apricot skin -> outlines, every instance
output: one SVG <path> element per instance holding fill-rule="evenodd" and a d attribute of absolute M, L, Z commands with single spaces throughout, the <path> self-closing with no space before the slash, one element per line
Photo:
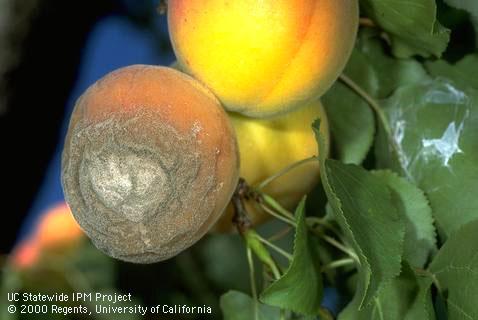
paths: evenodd
<path fill-rule="evenodd" d="M 203 236 L 218 219 L 230 199 L 238 180 L 238 153 L 234 131 L 226 114 L 215 97 L 197 81 L 182 73 L 169 68 L 140 65 L 135 65 L 112 72 L 93 85 L 79 98 L 71 119 L 62 158 L 62 181 L 66 199 L 77 221 L 96 246 L 110 256 L 127 261 L 141 263 L 152 263 L 170 258 L 193 244 Z"/>
<path fill-rule="evenodd" d="M 13 267 L 21 270 L 31 268 L 39 263 L 43 254 L 53 252 L 64 255 L 74 250 L 84 237 L 84 235 L 78 224 L 73 217 L 66 203 L 61 203 L 54 206 L 41 215 L 37 224 L 34 229 L 28 237 L 20 242 L 14 249 L 10 257 L 10 261 Z"/>
<path fill-rule="evenodd" d="M 328 144 L 324 149 L 328 152 L 328 145 L 329 135 L 327 117 L 320 101 L 315 101 L 291 113 L 270 119 L 247 118 L 238 114 L 229 113 L 235 129 L 239 146 L 241 167 L 240 174 L 251 186 L 255 186 L 270 176 L 299 161 L 318 155 L 318 148 L 315 136 L 311 127 L 312 122 L 319 118 L 321 122 L 321 132 Z M 263 191 L 277 200 L 286 208 L 293 211 L 303 196 L 310 192 L 319 181 L 319 161 L 313 161 L 298 166 L 269 184 Z M 246 206 L 252 221 L 256 226 L 272 217 L 255 206 L 253 201 L 247 201 Z M 214 231 L 223 232 L 233 231 L 232 221 L 233 209 L 230 204 L 225 214 L 214 227 Z"/>
<path fill-rule="evenodd" d="M 208 86 L 228 110 L 238 112 L 251 117 L 266 117 L 290 111 L 320 97 L 332 84 L 342 71 L 349 57 L 354 44 L 358 25 L 358 0 L 267 0 L 263 1 L 253 0 L 234 1 L 220 0 L 168 0 L 168 19 L 170 35 L 175 53 L 181 68 Z"/>

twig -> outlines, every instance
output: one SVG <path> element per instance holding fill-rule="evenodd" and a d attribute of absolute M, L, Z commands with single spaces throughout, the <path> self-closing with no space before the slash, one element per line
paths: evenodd
<path fill-rule="evenodd" d="M 234 193 L 231 200 L 234 207 L 233 223 L 236 227 L 239 233 L 243 235 L 247 230 L 251 228 L 252 223 L 247 214 L 243 201 L 244 196 L 248 190 L 248 186 L 246 182 L 243 178 L 240 178 L 237 185 Z"/>

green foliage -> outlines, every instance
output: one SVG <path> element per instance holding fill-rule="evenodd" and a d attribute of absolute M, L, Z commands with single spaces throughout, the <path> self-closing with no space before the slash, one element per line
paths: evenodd
<path fill-rule="evenodd" d="M 465 225 L 452 235 L 440 250 L 430 266 L 429 271 L 437 281 L 438 289 L 446 296 L 448 311 L 448 316 L 450 320 L 472 319 L 478 319 L 478 309 L 476 299 L 478 296 L 478 266 L 478 219 Z"/>
<path fill-rule="evenodd" d="M 359 258 L 359 282 L 357 292 L 360 306 L 369 304 L 379 289 L 382 283 L 390 280 L 399 274 L 403 248 L 404 224 L 392 202 L 391 194 L 386 185 L 372 174 L 354 165 L 345 165 L 337 161 L 321 159 L 322 179 L 331 205 L 338 221 L 342 228 L 348 240 L 352 245 Z"/>
<path fill-rule="evenodd" d="M 359 310 L 359 300 L 355 298 L 341 313 L 338 320 L 349 320 L 353 319 L 362 320 L 381 320 L 385 319 L 390 320 L 427 320 L 434 319 L 434 314 L 431 296 L 431 279 L 417 276 L 411 268 L 404 262 L 400 275 L 384 285 L 372 302 L 363 309 Z"/>
<path fill-rule="evenodd" d="M 394 204 L 402 216 L 406 224 L 405 231 L 405 238 L 403 258 L 415 267 L 423 267 L 432 253 L 436 251 L 436 237 L 431 208 L 429 206 L 428 201 L 423 192 L 407 180 L 388 170 L 373 171 L 373 173 L 384 181 L 391 190 Z"/>
<path fill-rule="evenodd" d="M 375 132 L 375 128 L 374 115 L 366 103 L 344 84 L 340 82 L 336 82 L 332 88 L 321 98 L 326 111 L 332 136 L 334 140 L 334 148 L 338 158 L 346 163 L 354 163 L 358 164 L 362 162 L 372 145 Z M 345 73 L 356 81 L 367 85 L 366 80 L 373 79 L 373 72 L 367 63 L 364 56 L 356 49 L 352 55 L 346 68 Z"/>
<path fill-rule="evenodd" d="M 478 116 L 477 91 L 464 91 L 442 78 L 415 85 L 404 86 L 397 90 L 394 95 L 382 104 L 391 126 L 394 141 L 398 154 L 391 153 L 391 145 L 380 138 L 376 151 L 379 166 L 392 168 L 406 177 L 424 191 L 429 199 L 438 228 L 447 236 L 464 224 L 478 217 L 478 199 L 470 190 L 478 189 L 478 143 L 477 136 Z"/>
<path fill-rule="evenodd" d="M 439 58 L 445 50 L 449 40 L 449 31 L 438 22 L 436 16 L 436 4 L 434 0 L 419 0 L 407 1 L 385 0 L 361 0 L 366 14 L 386 32 L 392 47 L 392 52 L 396 57 L 403 58 L 419 55 L 425 57 L 435 56 Z"/>
<path fill-rule="evenodd" d="M 222 290 L 234 290 L 247 291 L 249 288 L 249 283 L 244 281 L 248 276 L 248 267 L 247 262 L 244 256 L 244 247 L 240 239 L 236 235 L 222 234 L 218 234 L 212 237 L 207 237 L 198 248 L 201 254 L 200 257 L 201 261 L 204 266 L 204 271 L 210 282 L 217 286 Z M 218 263 L 218 252 L 221 258 L 220 263 Z"/>
<path fill-rule="evenodd" d="M 478 77 L 475 76 L 478 72 L 478 54 L 473 54 L 464 57 L 464 58 L 453 65 L 444 60 L 430 61 L 425 63 L 425 65 L 430 74 L 436 77 L 440 77 L 448 79 L 453 81 L 455 85 L 456 85 L 463 89 L 470 88 L 478 89 Z"/>
<path fill-rule="evenodd" d="M 261 304 L 257 305 L 258 310 L 255 314 L 255 306 L 256 302 L 249 296 L 241 292 L 235 291 L 230 291 L 221 296 L 220 303 L 221 309 L 223 312 L 224 320 L 248 320 L 252 319 L 259 320 L 275 320 L 279 318 L 279 309 L 269 306 Z"/>
<path fill-rule="evenodd" d="M 398 87 L 405 84 L 418 83 L 427 78 L 426 71 L 417 61 L 410 59 L 397 60 L 386 54 L 386 49 L 377 32 L 373 30 L 365 30 L 360 34 L 355 48 L 344 72 L 345 75 L 357 83 L 373 97 L 379 99 L 387 97 Z M 337 158 L 346 163 L 360 164 L 364 159 L 373 143 L 375 132 L 375 124 L 373 112 L 365 101 L 352 89 L 339 81 L 323 96 L 322 101 L 326 109 L 332 134 L 333 144 Z"/>
<path fill-rule="evenodd" d="M 373 29 L 364 29 L 359 34 L 357 39 L 355 51 L 360 53 L 365 59 L 364 63 L 372 70 L 371 75 L 368 77 L 354 79 L 368 94 L 377 99 L 382 99 L 387 97 L 401 85 L 419 83 L 427 78 L 427 74 L 423 67 L 417 60 L 411 59 L 397 59 L 390 56 L 388 47 L 378 31 Z M 351 59 L 348 64 L 353 63 Z"/>
<path fill-rule="evenodd" d="M 319 314 L 323 294 L 322 289 L 322 280 L 319 260 L 314 246 L 318 244 L 312 240 L 308 234 L 307 227 L 305 220 L 305 198 L 299 205 L 295 213 L 296 222 L 297 224 L 294 245 L 294 252 L 292 260 L 287 270 L 283 276 L 266 288 L 262 294 L 260 299 L 263 303 L 307 315 L 315 315 Z"/>

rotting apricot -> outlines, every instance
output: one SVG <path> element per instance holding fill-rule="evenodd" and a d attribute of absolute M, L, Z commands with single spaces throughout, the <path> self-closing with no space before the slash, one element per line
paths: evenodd
<path fill-rule="evenodd" d="M 225 112 L 216 98 L 196 80 L 178 71 L 166 67 L 135 65 L 112 72 L 91 86 L 78 100 L 71 118 L 62 158 L 62 182 L 66 199 L 75 217 L 84 231 L 98 248 L 111 256 L 122 260 L 139 263 L 152 263 L 170 258 L 193 244 L 207 232 L 220 216 L 230 199 L 238 180 L 238 153 L 234 131 Z"/>
<path fill-rule="evenodd" d="M 266 117 L 284 113 L 314 100 L 323 94 L 339 76 L 346 63 L 354 45 L 358 24 L 358 0 L 244 0 L 238 1 L 216 0 L 168 0 L 168 19 L 170 35 L 175 53 L 181 68 L 208 86 L 216 95 L 228 110 L 238 112 L 253 117 Z"/>

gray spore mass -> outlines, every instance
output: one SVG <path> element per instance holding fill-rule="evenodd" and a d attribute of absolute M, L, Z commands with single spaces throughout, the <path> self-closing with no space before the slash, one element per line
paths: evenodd
<path fill-rule="evenodd" d="M 126 112 L 112 116 L 99 123 L 91 123 L 84 119 L 81 98 L 75 109 L 67 136 L 62 159 L 62 183 L 66 199 L 77 221 L 98 248 L 111 256 L 122 260 L 139 263 L 152 263 L 170 258 L 196 242 L 207 230 L 205 224 L 210 223 L 210 215 L 215 209 L 215 193 L 220 187 L 215 175 L 216 163 L 202 161 L 200 147 L 201 141 L 197 139 L 197 126 L 192 126 L 190 135 L 184 136 L 171 126 L 164 123 L 159 115 L 150 108 L 135 108 L 136 112 Z"/>

